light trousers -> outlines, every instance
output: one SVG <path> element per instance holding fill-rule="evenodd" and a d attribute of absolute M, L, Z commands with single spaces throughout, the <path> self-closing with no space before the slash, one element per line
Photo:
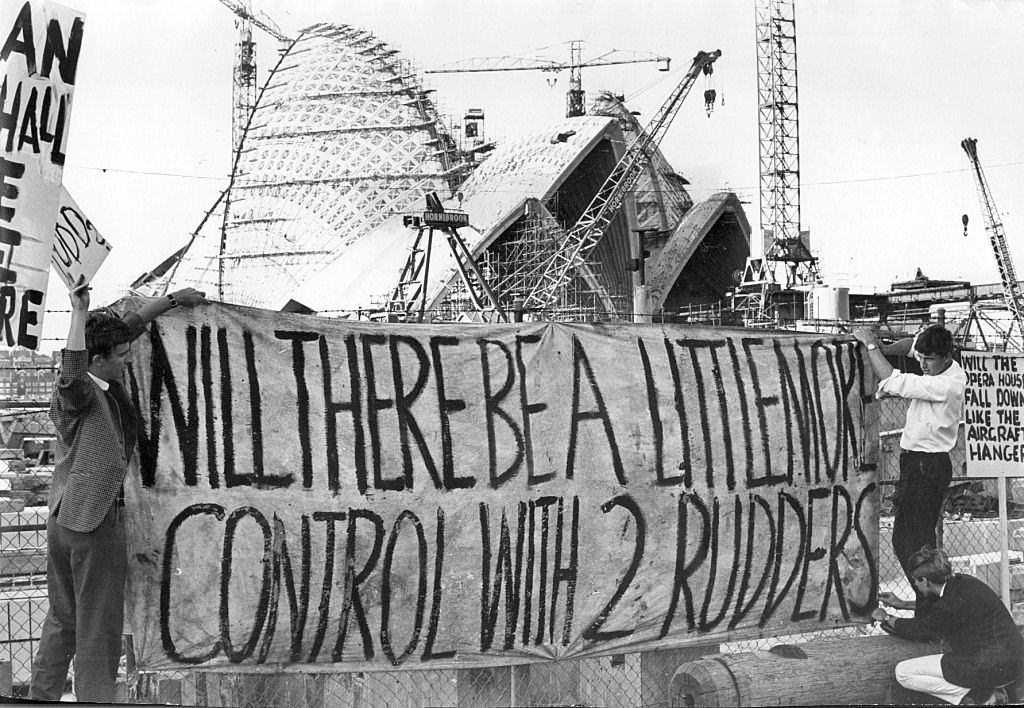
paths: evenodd
<path fill-rule="evenodd" d="M 899 684 L 905 688 L 931 695 L 941 700 L 957 705 L 971 689 L 950 683 L 943 676 L 941 665 L 941 654 L 935 654 L 902 661 L 895 666 L 895 676 Z"/>

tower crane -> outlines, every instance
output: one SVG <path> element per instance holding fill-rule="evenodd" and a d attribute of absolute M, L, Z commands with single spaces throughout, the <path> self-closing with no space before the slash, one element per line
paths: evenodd
<path fill-rule="evenodd" d="M 252 38 L 252 26 L 257 27 L 281 42 L 290 41 L 274 21 L 260 11 L 254 11 L 247 0 L 218 0 L 237 16 L 236 26 L 239 30 L 239 40 L 234 68 L 233 85 L 232 140 L 233 155 L 237 152 L 250 114 L 256 102 L 256 66 L 255 43 Z"/>
<path fill-rule="evenodd" d="M 977 140 L 973 138 L 966 138 L 961 141 L 961 146 L 971 161 L 973 173 L 984 218 L 1002 284 L 1005 303 L 1013 319 L 1006 337 L 1007 344 L 1013 341 L 1018 350 L 1024 339 L 1024 304 L 1022 304 L 1020 286 L 1016 276 L 1001 219 L 990 190 L 979 159 L 977 149 Z M 1013 324 L 1017 326 L 1017 337 L 1013 336 Z"/>
<path fill-rule="evenodd" d="M 585 116 L 585 92 L 582 87 L 581 69 L 588 67 L 651 62 L 664 63 L 659 71 L 669 71 L 671 58 L 646 52 L 611 49 L 589 59 L 583 60 L 583 40 L 575 40 L 562 44 L 569 48 L 569 61 L 560 61 L 537 57 L 531 58 L 513 55 L 490 57 L 477 57 L 445 64 L 424 73 L 462 73 L 537 70 L 547 72 L 558 72 L 568 69 L 570 73 L 570 87 L 567 93 L 566 117 Z"/>
<path fill-rule="evenodd" d="M 526 308 L 548 308 L 556 299 L 561 288 L 568 284 L 604 235 L 606 229 L 651 158 L 652 149 L 658 146 L 697 78 L 702 74 L 709 75 L 713 70 L 713 64 L 721 55 L 720 49 L 712 52 L 698 52 L 686 74 L 644 130 L 633 140 L 579 218 L 566 235 L 564 242 L 546 262 L 533 288 L 523 301 Z"/>
<path fill-rule="evenodd" d="M 817 279 L 817 260 L 810 252 L 806 232 L 800 231 L 800 178 L 796 35 L 794 0 L 757 0 L 756 8 L 760 165 L 760 220 L 766 261 L 783 262 L 787 267 L 787 286 L 812 283 Z"/>

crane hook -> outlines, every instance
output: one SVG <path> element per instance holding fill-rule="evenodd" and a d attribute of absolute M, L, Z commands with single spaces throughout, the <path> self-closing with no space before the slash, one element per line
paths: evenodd
<path fill-rule="evenodd" d="M 704 91 L 705 108 L 707 116 L 710 116 L 713 111 L 716 98 L 716 91 L 712 88 Z"/>
<path fill-rule="evenodd" d="M 962 217 L 963 231 L 963 235 L 966 237 L 968 234 L 968 226 L 969 218 L 967 214 L 963 214 Z"/>

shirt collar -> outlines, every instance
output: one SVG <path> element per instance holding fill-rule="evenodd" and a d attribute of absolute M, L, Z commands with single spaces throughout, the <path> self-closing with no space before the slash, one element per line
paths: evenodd
<path fill-rule="evenodd" d="M 109 388 L 109 383 L 97 377 L 90 372 L 87 372 L 91 378 L 102 390 L 107 391 Z"/>

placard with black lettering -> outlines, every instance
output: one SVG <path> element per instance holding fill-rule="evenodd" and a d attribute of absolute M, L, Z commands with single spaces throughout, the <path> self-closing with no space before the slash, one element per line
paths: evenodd
<path fill-rule="evenodd" d="M 33 1 L 0 3 L 0 31 L 4 40 L 0 53 L 0 72 L 3 76 L 0 88 L 0 236 L 0 316 L 3 320 L 0 337 L 4 345 L 36 349 L 40 342 L 51 253 L 66 152 L 74 87 L 84 28 L 84 14 L 54 3 Z"/>
<path fill-rule="evenodd" d="M 81 277 L 87 284 L 91 281 L 112 249 L 110 242 L 103 236 L 66 189 L 62 186 L 57 220 L 54 227 L 54 238 L 51 259 L 51 265 L 70 290 Z"/>
<path fill-rule="evenodd" d="M 986 352 L 962 352 L 961 363 L 968 377 L 964 413 L 967 476 L 980 477 L 1024 476 L 1024 355 Z"/>

